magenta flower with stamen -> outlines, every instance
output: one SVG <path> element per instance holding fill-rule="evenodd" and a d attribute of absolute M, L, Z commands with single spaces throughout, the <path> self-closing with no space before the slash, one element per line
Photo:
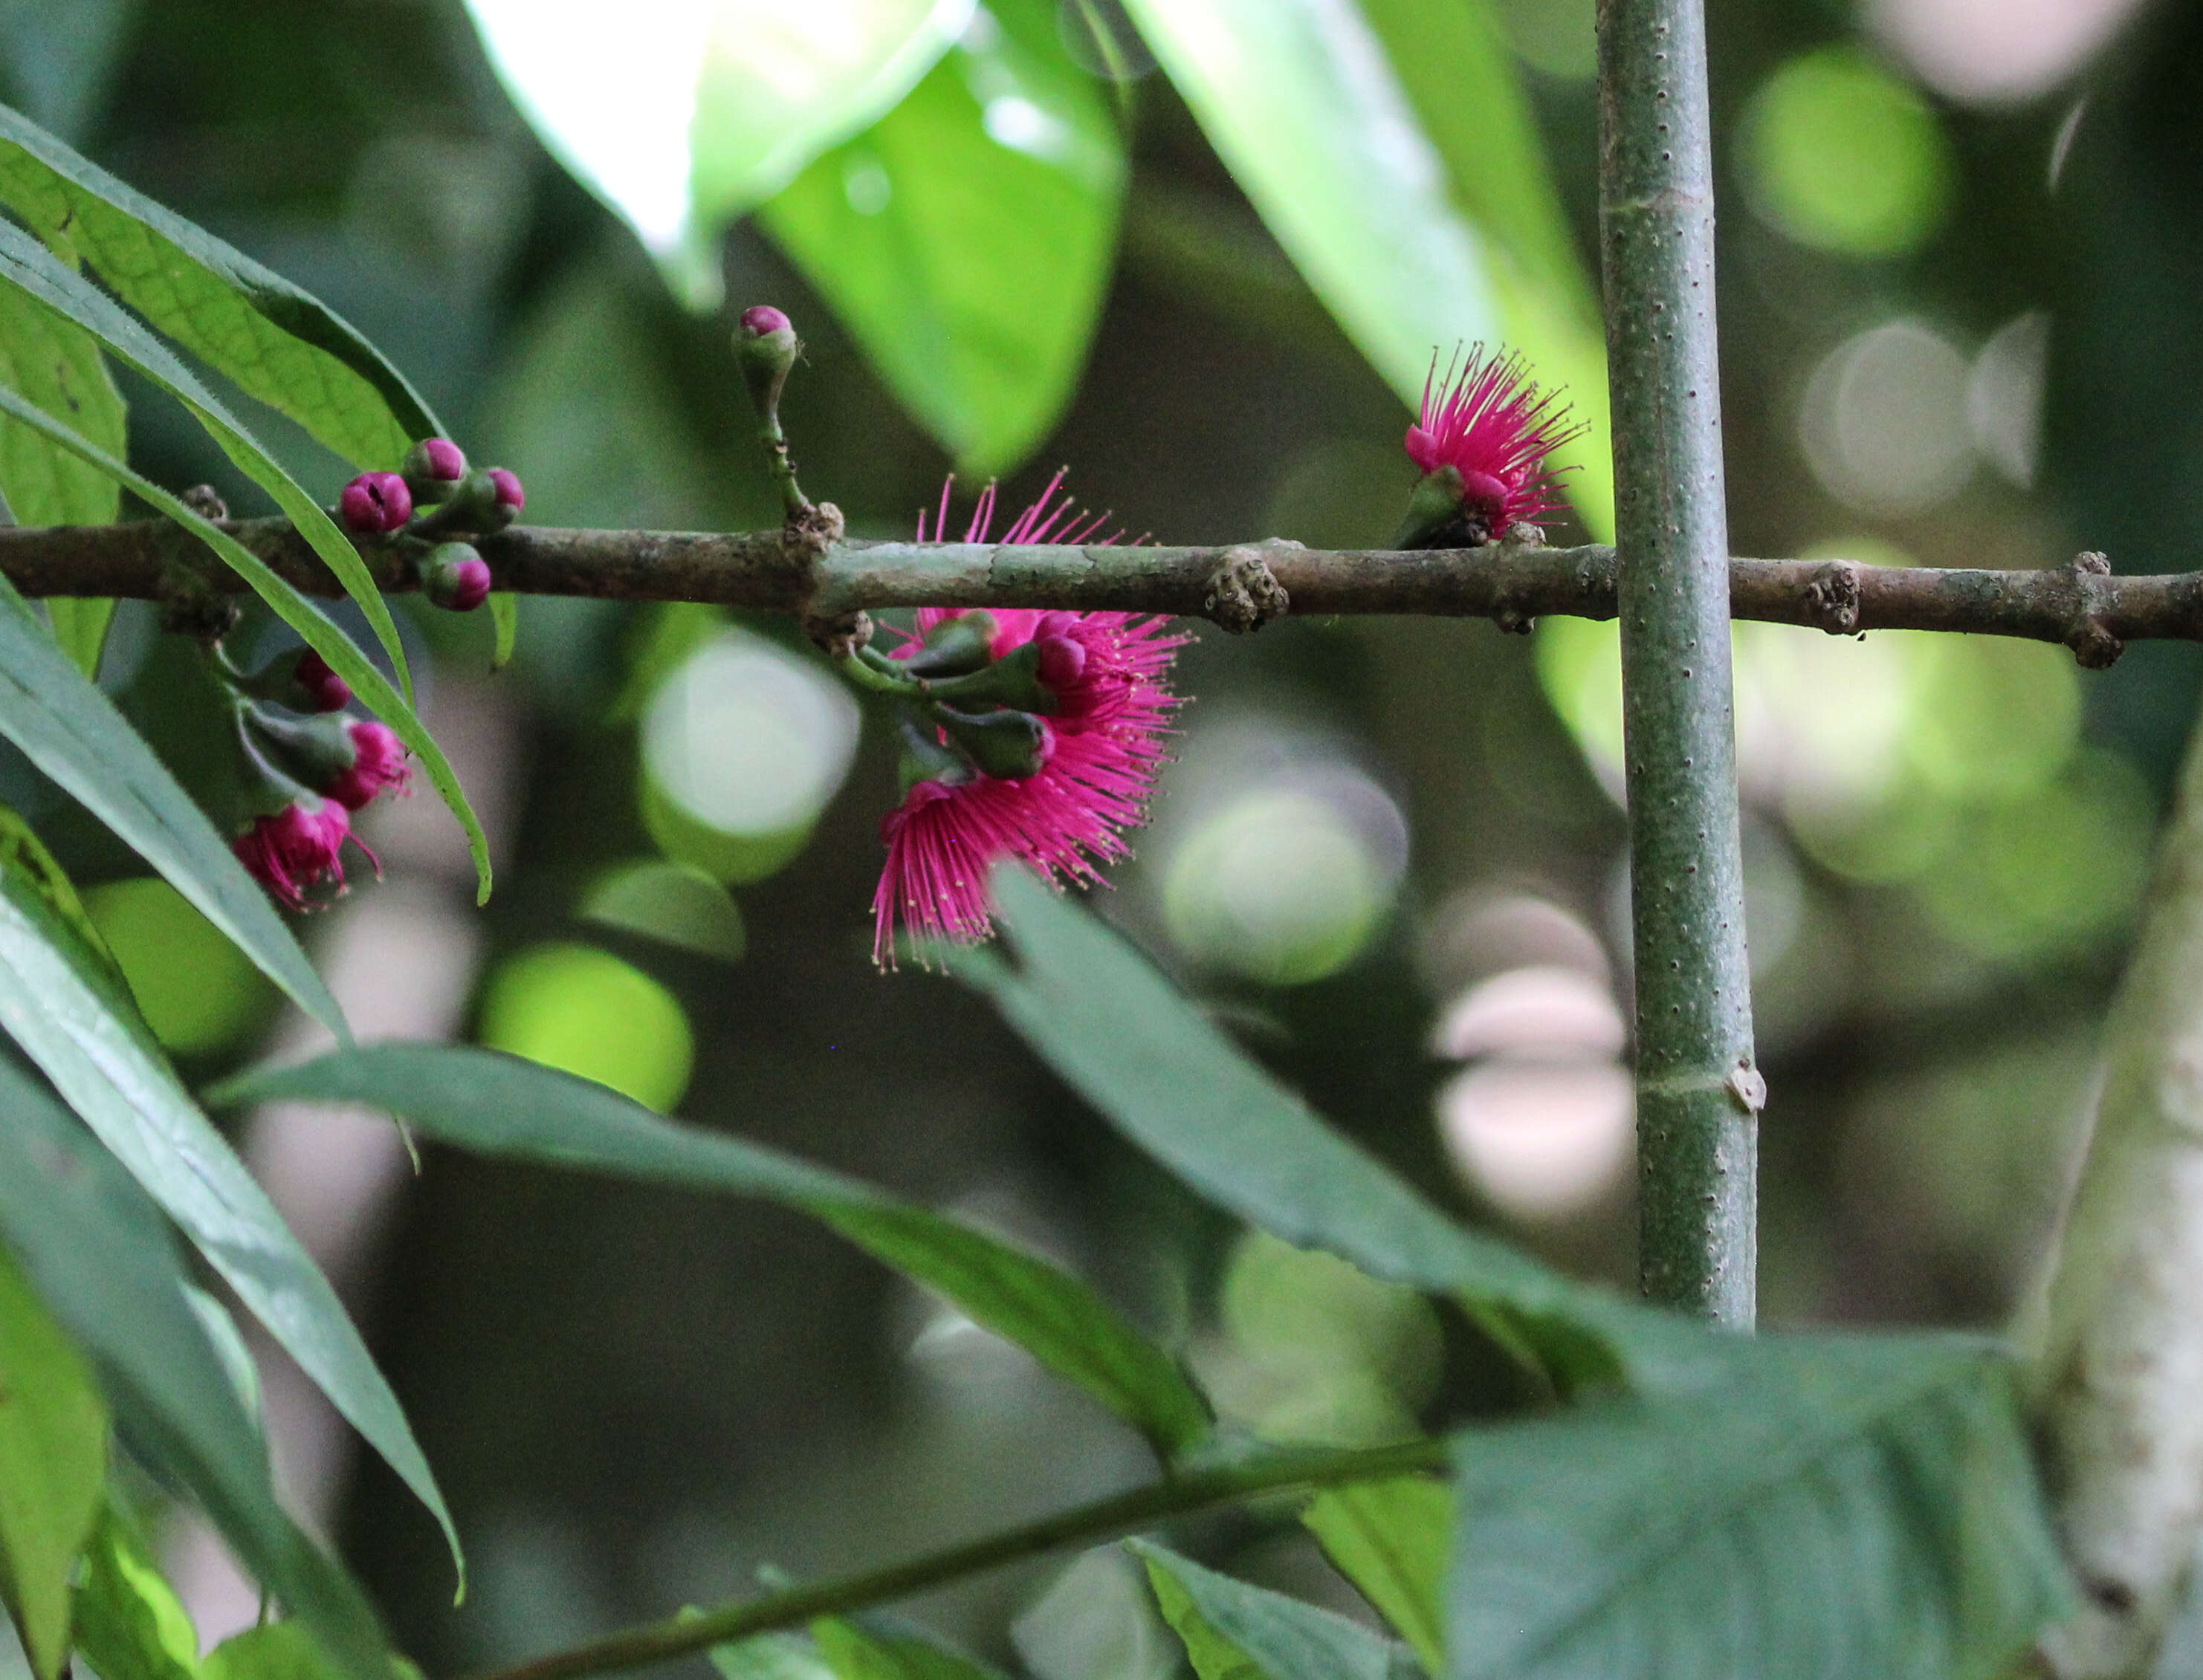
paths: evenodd
<path fill-rule="evenodd" d="M 333 882 L 339 895 L 346 890 L 340 852 L 347 839 L 362 846 L 380 875 L 379 861 L 351 832 L 349 816 L 341 804 L 304 793 L 278 811 L 256 818 L 250 828 L 233 839 L 233 851 L 248 872 L 287 909 L 304 911 L 322 907 L 319 901 L 308 898 L 309 889 Z"/>
<path fill-rule="evenodd" d="M 1483 541 L 1500 538 L 1517 523 L 1538 524 L 1561 507 L 1556 469 L 1548 463 L 1552 451 L 1586 429 L 1568 423 L 1567 409 L 1556 392 L 1541 392 L 1529 380 L 1521 355 L 1492 356 L 1478 344 L 1440 380 L 1434 357 L 1418 421 L 1407 429 L 1405 451 L 1427 478 L 1450 469 L 1459 476 L 1458 492 L 1451 498 L 1455 516 L 1481 528 Z"/>
<path fill-rule="evenodd" d="M 993 864 L 1006 858 L 1025 864 L 1058 883 L 1100 881 L 1099 865 L 1130 855 L 1125 831 L 1143 824 L 1178 699 L 1166 687 L 1167 667 L 1187 636 L 1168 633 L 1164 618 L 1117 612 L 1084 613 L 1012 609 L 992 610 L 991 657 L 997 659 L 1030 642 L 1038 646 L 1038 679 L 1057 704 L 1040 722 L 1048 739 L 1036 773 L 1015 779 L 964 770 L 917 781 L 882 826 L 889 857 L 875 899 L 875 962 L 893 967 L 897 929 L 962 943 L 977 942 L 992 932 L 986 885 Z M 1092 540 L 1107 517 L 1076 514 L 1059 474 L 999 540 L 1017 543 Z M 926 609 L 918 614 L 918 631 L 895 655 L 913 656 L 935 628 L 960 615 L 960 610 Z M 986 543 L 995 503 L 992 484 L 980 498 L 963 539 Z M 931 529 L 946 528 L 947 490 Z M 928 539 L 923 514 L 918 539 Z"/>
<path fill-rule="evenodd" d="M 317 790 L 327 798 L 351 811 L 360 811 L 386 790 L 402 794 L 410 792 L 411 770 L 405 746 L 393 731 L 381 722 L 369 720 L 352 720 L 346 724 L 345 734 L 353 754 L 352 762 Z"/>

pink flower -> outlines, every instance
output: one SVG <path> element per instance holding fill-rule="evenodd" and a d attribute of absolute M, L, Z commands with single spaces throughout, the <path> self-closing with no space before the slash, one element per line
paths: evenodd
<path fill-rule="evenodd" d="M 339 853 L 347 839 L 353 839 L 346 811 L 340 805 L 304 795 L 273 813 L 257 816 L 250 828 L 233 838 L 233 848 L 245 869 L 287 908 L 301 911 L 321 907 L 307 897 L 308 889 L 333 881 L 340 893 L 344 890 L 344 871 Z"/>
<path fill-rule="evenodd" d="M 353 762 L 318 789 L 325 797 L 349 811 L 360 811 L 387 789 L 401 793 L 410 792 L 411 772 L 405 750 L 396 734 L 380 722 L 353 720 L 346 724 L 345 732 L 354 754 Z"/>
<path fill-rule="evenodd" d="M 494 505 L 505 512 L 508 519 L 517 515 L 526 505 L 526 494 L 518 476 L 505 468 L 491 469 L 488 475 L 493 489 Z"/>
<path fill-rule="evenodd" d="M 1172 711 L 1180 702 L 1166 686 L 1168 666 L 1186 636 L 1166 634 L 1166 620 L 1125 613 L 994 610 L 990 653 L 996 659 L 1028 643 L 1038 645 L 1039 679 L 1057 699 L 1058 710 L 1040 718 L 1045 738 L 1038 770 L 1016 780 L 964 770 L 917 781 L 882 826 L 889 858 L 874 900 L 876 963 L 893 966 L 897 925 L 918 934 L 969 944 L 990 934 L 987 877 L 996 861 L 1011 858 L 1061 883 L 1100 881 L 1097 865 L 1130 855 L 1124 832 L 1143 822 Z M 1107 516 L 1070 520 L 1071 501 L 1054 502 L 1061 473 L 1001 539 L 1005 542 L 1088 541 Z M 918 614 L 918 632 L 896 656 L 914 654 L 925 634 L 960 614 L 957 610 L 927 609 Z M 964 540 L 985 543 L 995 507 L 991 485 L 973 515 Z M 947 491 L 934 530 L 943 528 Z"/>
<path fill-rule="evenodd" d="M 742 331 L 754 338 L 790 329 L 791 323 L 785 313 L 775 306 L 761 304 L 748 307 L 741 314 L 740 323 Z"/>
<path fill-rule="evenodd" d="M 343 488 L 338 510 L 346 528 L 355 533 L 367 535 L 387 533 L 402 528 L 412 516 L 413 496 L 403 478 L 396 473 L 379 472 L 359 474 Z"/>
<path fill-rule="evenodd" d="M 1499 538 L 1517 522 L 1537 523 L 1560 507 L 1556 470 L 1547 464 L 1550 452 L 1584 429 L 1566 424 L 1566 410 L 1556 393 L 1541 393 L 1527 379 L 1521 356 L 1491 357 L 1479 344 L 1440 381 L 1434 364 L 1426 384 L 1419 422 L 1409 427 L 1405 451 L 1426 476 L 1450 466 L 1460 474 L 1462 487 L 1462 512 L 1482 527 L 1485 539 Z"/>
<path fill-rule="evenodd" d="M 351 702 L 351 692 L 345 680 L 334 672 L 319 653 L 309 647 L 299 653 L 293 668 L 294 681 L 304 693 L 313 710 L 319 712 L 340 711 Z"/>

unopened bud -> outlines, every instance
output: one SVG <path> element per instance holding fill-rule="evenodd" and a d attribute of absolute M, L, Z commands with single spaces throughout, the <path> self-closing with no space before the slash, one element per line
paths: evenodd
<path fill-rule="evenodd" d="M 1008 780 L 1023 780 L 1037 774 L 1053 754 L 1055 740 L 1040 717 L 1019 710 L 1004 710 L 972 715 L 938 706 L 930 712 L 983 775 Z"/>
<path fill-rule="evenodd" d="M 298 652 L 292 668 L 292 680 L 307 700 L 309 709 L 318 713 L 342 710 L 351 700 L 351 691 L 344 679 L 334 671 L 322 657 L 310 647 Z"/>
<path fill-rule="evenodd" d="M 395 473 L 375 472 L 358 475 L 346 486 L 340 498 L 339 511 L 345 526 L 354 533 L 364 535 L 384 534 L 404 528 L 413 514 L 413 498 L 405 480 Z"/>
<path fill-rule="evenodd" d="M 735 338 L 735 350 L 744 382 L 761 418 L 770 425 L 777 423 L 777 407 L 784 381 L 801 351 L 801 343 L 785 313 L 771 305 L 755 305 L 743 311 Z"/>
<path fill-rule="evenodd" d="M 463 542 L 446 542 L 433 548 L 422 563 L 422 589 L 432 604 L 451 610 L 469 611 L 478 608 L 491 592 L 493 581 L 488 566 L 472 545 Z"/>
<path fill-rule="evenodd" d="M 509 524 L 525 507 L 527 498 L 520 479 L 507 469 L 497 468 L 490 469 L 488 475 L 493 492 L 493 504 L 501 515 L 503 522 Z"/>
<path fill-rule="evenodd" d="M 416 504 L 433 504 L 446 499 L 465 477 L 469 468 L 464 453 L 455 443 L 444 438 L 429 438 L 415 442 L 402 463 L 401 472 Z"/>
<path fill-rule="evenodd" d="M 925 636 L 923 645 L 907 660 L 897 661 L 913 676 L 944 677 L 975 671 L 985 666 L 993 657 L 993 643 L 998 633 L 998 621 L 983 608 L 960 612 L 936 623 Z"/>

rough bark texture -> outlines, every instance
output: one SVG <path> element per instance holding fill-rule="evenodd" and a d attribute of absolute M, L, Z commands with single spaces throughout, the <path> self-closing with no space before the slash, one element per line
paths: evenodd
<path fill-rule="evenodd" d="M 1033 606 L 1168 612 L 1249 629 L 1280 615 L 1403 614 L 1485 617 L 1517 630 L 1549 614 L 1611 620 L 1617 613 L 1617 558 L 1612 547 L 1543 548 L 1503 545 L 1455 551 L 1317 551 L 1276 542 L 1224 547 L 1097 548 L 840 541 L 813 564 L 784 552 L 781 534 L 514 528 L 479 544 L 501 589 L 531 594 L 704 602 L 819 614 L 928 605 Z M 1736 559 L 1728 563 L 1730 606 L 1733 616 L 1805 626 L 1838 635 L 1900 628 L 2005 635 L 2065 644 L 2088 665 L 2106 664 L 2126 640 L 2203 638 L 2203 573 L 2114 578 L 2088 555 L 2071 566 L 2035 571 L 1881 568 L 1844 561 Z M 24 595 L 162 598 L 176 566 L 231 593 L 245 587 L 209 554 L 161 522 L 99 527 L 0 529 L 0 569 Z M 342 593 L 335 581 L 285 520 L 230 522 L 224 527 L 302 591 L 328 598 Z M 385 551 L 363 549 L 380 583 L 394 592 L 418 587 Z"/>
<path fill-rule="evenodd" d="M 1619 589 L 1634 934 L 1641 1286 L 1650 1299 L 1748 1329 L 1755 1316 L 1757 1115 L 1764 1088 L 1755 1069 L 1745 938 L 1731 690 L 1728 570 L 1715 316 L 1713 200 L 1703 16 L 1698 0 L 1600 0 L 1601 219 L 1620 557 Z"/>
<path fill-rule="evenodd" d="M 2092 1134 L 2054 1262 L 2021 1335 L 2032 1357 L 2042 1458 L 2065 1551 L 2084 1593 L 2082 1614 L 2046 1636 L 2038 1656 L 2041 1671 L 2065 1680 L 2137 1680 L 2153 1671 L 2157 1649 L 2188 1578 L 2203 1525 L 2203 728 L 2192 743 L 2174 816 L 2165 833 L 2141 936 L 2106 1023 L 2104 1076 Z"/>

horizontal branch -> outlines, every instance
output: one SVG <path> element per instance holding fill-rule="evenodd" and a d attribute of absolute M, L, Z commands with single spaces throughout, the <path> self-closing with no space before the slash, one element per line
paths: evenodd
<path fill-rule="evenodd" d="M 1141 1531 L 1161 1521 L 1265 1494 L 1299 1492 L 1444 1468 L 1447 1449 L 1444 1441 L 1423 1439 L 1382 1447 L 1306 1451 L 1265 1456 L 1244 1464 L 1190 1473 L 864 1574 L 778 1591 L 746 1601 L 677 1616 L 498 1671 L 481 1680 L 562 1680 L 650 1666 L 751 1636 L 904 1599 L 971 1576 L 1071 1546 L 1096 1544 Z"/>
<path fill-rule="evenodd" d="M 1616 616 L 1615 551 L 1603 545 L 1558 549 L 1507 543 L 1462 551 L 1316 551 L 1283 542 L 1202 547 L 971 545 L 841 540 L 809 559 L 773 532 L 729 534 L 516 528 L 479 542 L 499 588 L 526 594 L 693 602 L 794 611 L 823 621 L 851 612 L 932 605 L 1134 610 L 1209 619 L 1231 629 L 1249 629 L 1281 615 L 1394 614 L 1485 617 L 1515 630 L 1547 614 L 1609 619 Z M 1731 606 L 1734 617 L 1802 625 L 1835 634 L 1903 628 L 2006 635 L 2067 645 L 2087 666 L 2107 665 L 2129 640 L 2203 640 L 2203 574 L 2113 577 L 2100 556 L 2085 555 L 2065 567 L 2021 571 L 1876 567 L 1843 560 L 1732 560 Z M 241 592 L 244 582 L 164 523 L 143 521 L 103 527 L 0 529 L 0 569 L 24 594 L 164 598 L 176 591 L 180 567 L 220 591 Z M 335 597 L 340 587 L 286 521 L 229 521 L 226 528 L 302 591 Z M 416 587 L 388 550 L 363 548 L 377 581 L 393 592 Z"/>

